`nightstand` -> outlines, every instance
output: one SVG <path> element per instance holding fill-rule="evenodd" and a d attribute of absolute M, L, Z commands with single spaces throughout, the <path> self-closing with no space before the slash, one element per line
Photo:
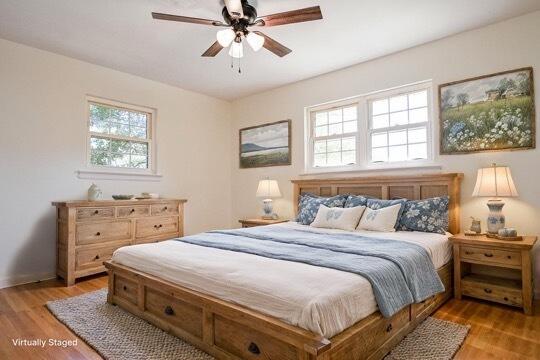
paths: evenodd
<path fill-rule="evenodd" d="M 251 219 L 243 219 L 238 221 L 242 224 L 242 228 L 246 228 L 253 227 L 269 225 L 287 222 L 290 220 L 282 219 L 272 219 L 268 220 L 259 218 L 253 218 Z"/>
<path fill-rule="evenodd" d="M 524 236 L 522 241 L 512 241 L 500 240 L 483 236 L 468 236 L 461 233 L 450 238 L 453 245 L 454 267 L 454 297 L 459 300 L 463 295 L 523 308 L 525 314 L 532 315 L 532 304 L 533 292 L 531 254 L 531 250 L 537 240 L 536 236 Z"/>

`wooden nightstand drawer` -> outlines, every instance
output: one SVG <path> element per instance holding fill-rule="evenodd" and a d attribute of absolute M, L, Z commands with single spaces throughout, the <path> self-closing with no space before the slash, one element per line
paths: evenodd
<path fill-rule="evenodd" d="M 492 278 L 478 275 L 470 275 L 463 278 L 461 283 L 462 289 L 462 294 L 473 297 L 496 302 L 514 306 L 521 307 L 523 304 L 521 285 L 520 281 L 497 279 L 495 282 Z"/>
<path fill-rule="evenodd" d="M 513 267 L 520 268 L 521 264 L 521 256 L 520 252 L 501 249 L 476 247 L 472 246 L 461 246 L 461 260 L 466 262 L 469 261 L 476 263 L 491 265 L 499 265 L 507 267 L 509 266 Z"/>
<path fill-rule="evenodd" d="M 77 209 L 77 221 L 91 220 L 95 220 L 110 219 L 114 218 L 114 207 L 103 207 L 101 208 L 83 208 Z"/>

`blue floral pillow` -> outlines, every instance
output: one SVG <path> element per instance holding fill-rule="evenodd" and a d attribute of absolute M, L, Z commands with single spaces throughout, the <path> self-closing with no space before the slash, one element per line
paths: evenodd
<path fill-rule="evenodd" d="M 407 201 L 406 205 L 400 220 L 399 230 L 429 232 L 445 234 L 448 229 L 448 213 L 449 199 L 448 195 L 443 197 L 438 197 L 421 200 Z"/>
<path fill-rule="evenodd" d="M 316 216 L 320 206 L 322 204 L 330 208 L 333 207 L 339 207 L 343 208 L 345 202 L 347 198 L 346 196 L 340 195 L 332 197 L 321 197 L 309 193 L 300 195 L 298 215 L 296 221 L 301 224 L 306 225 L 310 225 L 314 220 Z"/>
<path fill-rule="evenodd" d="M 367 207 L 368 207 L 375 210 L 399 204 L 401 205 L 400 211 L 399 211 L 395 227 L 397 229 L 399 225 L 400 219 L 403 213 L 407 199 L 395 199 L 391 200 L 371 199 L 367 199 Z"/>
<path fill-rule="evenodd" d="M 360 206 L 367 206 L 367 202 L 368 198 L 360 195 L 349 195 L 345 203 L 344 207 L 346 208 L 350 208 Z"/>

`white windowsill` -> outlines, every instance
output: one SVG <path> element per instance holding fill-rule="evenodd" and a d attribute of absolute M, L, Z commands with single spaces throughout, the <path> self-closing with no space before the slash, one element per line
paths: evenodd
<path fill-rule="evenodd" d="M 75 171 L 79 179 L 102 180 L 115 180 L 138 181 L 150 181 L 154 182 L 161 181 L 163 176 L 160 174 L 145 173 L 137 172 L 128 172 L 109 170 L 83 169 Z"/>
<path fill-rule="evenodd" d="M 321 175 L 324 174 L 356 173 L 383 172 L 396 172 L 410 170 L 442 170 L 442 166 L 437 164 L 409 164 L 405 165 L 401 164 L 403 165 L 387 166 L 382 167 L 374 166 L 359 168 L 320 168 L 307 170 L 299 176 Z"/>

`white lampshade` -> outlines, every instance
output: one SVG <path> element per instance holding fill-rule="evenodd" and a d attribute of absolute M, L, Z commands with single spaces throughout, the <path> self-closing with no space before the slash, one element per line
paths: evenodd
<path fill-rule="evenodd" d="M 260 180 L 257 191 L 256 195 L 257 197 L 266 199 L 273 198 L 281 197 L 281 194 L 279 189 L 278 182 L 275 180 L 271 180 L 265 179 L 267 180 Z"/>
<path fill-rule="evenodd" d="M 246 39 L 248 43 L 255 52 L 259 51 L 263 46 L 265 41 L 265 38 L 253 32 L 250 32 L 246 37 Z"/>
<path fill-rule="evenodd" d="M 511 175 L 510 168 L 505 166 L 498 166 L 494 163 L 493 166 L 488 168 L 482 168 L 478 170 L 476 184 L 472 196 L 479 197 L 517 197 L 518 193 Z"/>
<path fill-rule="evenodd" d="M 243 46 L 241 42 L 235 42 L 237 41 L 233 42 L 230 48 L 229 55 L 233 57 L 234 58 L 241 58 L 244 56 L 243 53 Z"/>
<path fill-rule="evenodd" d="M 217 40 L 220 45 L 225 48 L 231 45 L 236 36 L 235 32 L 231 29 L 226 29 L 217 32 Z"/>

